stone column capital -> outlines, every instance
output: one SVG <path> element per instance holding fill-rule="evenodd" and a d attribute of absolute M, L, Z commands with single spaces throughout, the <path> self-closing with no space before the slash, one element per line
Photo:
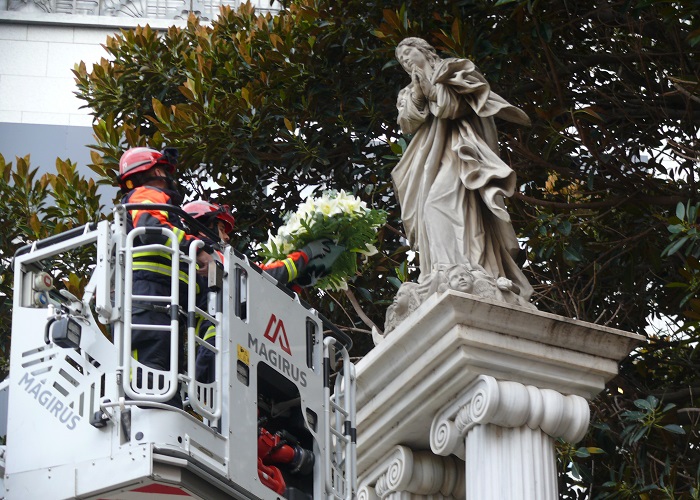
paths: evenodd
<path fill-rule="evenodd" d="M 405 446 L 397 445 L 368 471 L 361 479 L 357 496 L 357 500 L 370 500 L 402 498 L 408 495 L 413 498 L 450 499 L 463 499 L 465 495 L 465 472 L 464 463 L 453 457 L 443 457 L 437 456 L 428 451 L 414 451 Z"/>
<path fill-rule="evenodd" d="M 540 430 L 553 438 L 561 438 L 574 444 L 583 438 L 589 426 L 590 412 L 588 402 L 582 397 L 575 395 L 565 395 L 550 389 L 543 389 L 510 381 L 499 381 L 489 375 L 480 375 L 470 386 L 451 402 L 438 411 L 432 422 L 430 432 L 430 445 L 433 452 L 439 455 L 447 455 L 454 454 L 464 460 L 465 454 L 465 437 L 474 426 L 480 424 L 489 424 L 509 428 L 517 428 L 525 425 L 534 430 Z"/>

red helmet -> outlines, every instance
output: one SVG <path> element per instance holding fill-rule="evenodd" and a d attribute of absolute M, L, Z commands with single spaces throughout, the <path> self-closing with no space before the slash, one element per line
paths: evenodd
<path fill-rule="evenodd" d="M 189 203 L 183 206 L 183 210 L 194 218 L 198 219 L 202 218 L 205 223 L 209 223 L 210 219 L 216 219 L 222 221 L 225 225 L 225 231 L 228 233 L 233 232 L 235 220 L 231 213 L 228 205 L 220 205 L 200 200 Z"/>
<path fill-rule="evenodd" d="M 127 150 L 121 157 L 119 163 L 119 176 L 118 178 L 120 185 L 132 188 L 134 184 L 125 183 L 126 179 L 134 174 L 148 170 L 157 165 L 163 167 L 171 176 L 176 170 L 175 164 L 171 162 L 169 158 L 162 153 L 153 149 L 145 147 L 138 147 Z"/>

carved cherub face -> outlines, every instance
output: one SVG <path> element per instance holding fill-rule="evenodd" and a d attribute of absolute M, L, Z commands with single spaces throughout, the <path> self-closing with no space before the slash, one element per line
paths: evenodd
<path fill-rule="evenodd" d="M 398 313 L 406 312 L 409 308 L 410 298 L 410 294 L 406 288 L 402 286 L 398 291 L 394 299 L 395 308 Z"/>
<path fill-rule="evenodd" d="M 474 278 L 463 266 L 458 266 L 451 269 L 448 274 L 448 284 L 451 289 L 463 292 L 469 293 L 473 290 Z"/>

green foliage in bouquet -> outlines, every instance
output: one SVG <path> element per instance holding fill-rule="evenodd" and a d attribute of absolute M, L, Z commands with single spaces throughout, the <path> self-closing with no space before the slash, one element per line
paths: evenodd
<path fill-rule="evenodd" d="M 341 190 L 325 192 L 320 198 L 308 198 L 294 213 L 287 214 L 284 225 L 279 228 L 277 235 L 272 234 L 260 253 L 267 261 L 282 260 L 290 253 L 313 241 L 327 238 L 346 249 L 336 260 L 329 274 L 319 279 L 314 286 L 319 289 L 328 290 L 338 290 L 347 288 L 347 282 L 359 273 L 361 266 L 357 261 L 362 258 L 364 264 L 369 256 L 377 252 L 375 246 L 377 229 L 385 224 L 387 215 L 385 211 L 368 208 L 360 199 Z"/>

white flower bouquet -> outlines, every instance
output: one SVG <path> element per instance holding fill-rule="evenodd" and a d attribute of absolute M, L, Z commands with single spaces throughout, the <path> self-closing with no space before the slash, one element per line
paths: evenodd
<path fill-rule="evenodd" d="M 347 281 L 358 273 L 358 261 L 361 257 L 364 264 L 368 257 L 378 252 L 375 246 L 377 229 L 386 222 L 386 211 L 368 208 L 366 203 L 354 196 L 342 190 L 338 191 L 325 191 L 322 196 L 317 198 L 310 197 L 300 205 L 296 212 L 286 214 L 284 225 L 279 228 L 276 235 L 271 235 L 260 253 L 268 261 L 285 259 L 289 253 L 302 248 L 306 244 L 316 240 L 327 238 L 345 249 L 332 266 L 329 274 L 320 278 L 313 286 L 323 290 L 336 290 L 347 289 Z"/>

